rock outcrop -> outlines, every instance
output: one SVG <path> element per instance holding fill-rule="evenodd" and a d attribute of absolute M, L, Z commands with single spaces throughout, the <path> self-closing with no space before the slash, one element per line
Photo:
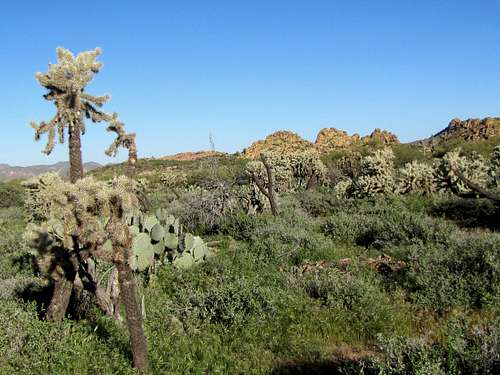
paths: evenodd
<path fill-rule="evenodd" d="M 361 137 L 357 134 L 350 136 L 344 131 L 334 128 L 325 128 L 320 130 L 318 134 L 314 145 L 320 153 L 326 153 L 336 148 L 342 148 L 347 147 L 351 145 L 360 141 Z"/>
<path fill-rule="evenodd" d="M 256 141 L 252 145 L 245 149 L 243 151 L 244 156 L 253 159 L 257 159 L 262 152 L 273 152 L 283 154 L 290 154 L 313 149 L 314 145 L 310 142 L 305 140 L 295 133 L 290 131 L 278 131 L 268 136 L 263 140 Z"/>
<path fill-rule="evenodd" d="M 453 119 L 446 128 L 433 136 L 427 139 L 420 141 L 420 143 L 438 145 L 453 140 L 476 141 L 500 136 L 500 118 L 487 117 L 483 119 L 473 119 L 461 120 L 457 118 Z"/>
<path fill-rule="evenodd" d="M 367 144 L 380 143 L 384 145 L 390 145 L 400 143 L 396 135 L 384 130 L 376 129 L 369 135 L 361 137 L 357 134 L 349 135 L 344 131 L 334 128 L 325 128 L 320 130 L 314 143 L 305 140 L 295 133 L 288 131 L 278 131 L 268 136 L 263 140 L 256 141 L 249 147 L 243 151 L 244 156 L 253 159 L 257 159 L 261 152 L 274 152 L 282 154 L 288 154 L 306 151 L 316 151 L 322 154 L 328 153 L 340 148 L 346 148 L 356 144 Z"/>
<path fill-rule="evenodd" d="M 363 137 L 362 136 L 361 141 L 366 144 L 375 142 L 376 143 L 380 143 L 384 145 L 388 145 L 399 144 L 400 142 L 397 136 L 389 131 L 383 130 L 377 128 L 368 136 Z"/>

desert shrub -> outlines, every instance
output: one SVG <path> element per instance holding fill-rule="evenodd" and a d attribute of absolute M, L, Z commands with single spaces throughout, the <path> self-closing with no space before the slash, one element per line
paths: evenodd
<path fill-rule="evenodd" d="M 408 293 L 413 302 L 432 309 L 438 312 L 443 312 L 455 307 L 481 308 L 491 304 L 495 305 L 499 298 L 497 285 L 500 281 L 500 268 L 498 260 L 500 259 L 500 236 L 489 233 L 467 234 L 457 232 L 451 235 L 443 244 L 417 244 L 409 246 L 389 249 L 389 254 L 396 256 L 405 262 L 406 266 L 396 280 Z"/>
<path fill-rule="evenodd" d="M 178 217 L 188 231 L 200 234 L 212 234 L 219 231 L 221 223 L 225 214 L 235 208 L 234 201 L 230 199 L 230 194 L 226 185 L 222 184 L 211 186 L 210 189 L 192 186 L 180 195 L 178 199 L 173 200 L 170 204 L 166 206 L 168 213 Z"/>
<path fill-rule="evenodd" d="M 451 226 L 432 219 L 421 213 L 410 212 L 401 202 L 394 201 L 393 205 L 382 203 L 360 206 L 356 210 L 349 212 L 340 212 L 327 218 L 322 231 L 336 240 L 347 242 L 367 247 L 382 248 L 395 245 L 407 245 L 415 243 L 422 243 L 443 242 L 452 230 Z"/>
<path fill-rule="evenodd" d="M 113 373 L 126 374 L 134 373 L 129 364 L 126 351 L 121 350 L 128 344 L 124 335 L 119 339 L 115 341 L 116 337 L 109 337 L 109 332 L 100 324 L 95 327 L 89 325 L 77 324 L 66 322 L 60 325 L 53 325 L 39 320 L 36 309 L 34 305 L 20 304 L 14 300 L 4 301 L 0 304 L 0 359 L 0 373 L 5 374 L 77 374 Z"/>
<path fill-rule="evenodd" d="M 372 339 L 381 332 L 391 332 L 404 329 L 400 311 L 392 305 L 390 296 L 384 291 L 375 275 L 360 269 L 355 266 L 346 272 L 333 268 L 320 269 L 297 276 L 293 279 L 292 285 L 301 287 L 309 297 L 319 300 L 324 308 L 331 309 L 337 320 L 347 321 L 352 330 L 357 332 L 365 339 Z"/>
<path fill-rule="evenodd" d="M 350 202 L 347 200 L 340 199 L 336 197 L 328 190 L 316 189 L 314 190 L 307 190 L 296 195 L 298 202 L 300 208 L 313 217 L 325 216 L 333 212 L 337 212 L 348 208 Z"/>
<path fill-rule="evenodd" d="M 379 372 L 385 374 L 494 374 L 500 372 L 500 355 L 498 349 L 500 342 L 500 327 L 499 322 L 481 323 L 474 323 L 466 316 L 460 315 L 451 317 L 447 323 L 444 339 L 440 341 L 432 341 L 419 338 L 410 338 L 401 336 L 385 337 L 381 335 L 378 337 L 379 347 L 383 354 L 382 359 L 374 363 Z"/>
<path fill-rule="evenodd" d="M 23 206 L 24 196 L 24 191 L 19 181 L 13 181 L 9 182 L 0 182 L 0 208 L 19 207 Z"/>
<path fill-rule="evenodd" d="M 205 292 L 198 292 L 191 296 L 189 300 L 189 307 L 198 318 L 203 322 L 215 324 L 220 324 L 225 327 L 229 327 L 234 324 L 243 322 L 248 317 L 264 316 L 272 312 L 275 308 L 272 303 L 271 291 L 267 288 L 259 283 L 254 279 L 250 279 L 242 277 L 232 280 L 226 280 L 216 287 L 212 287 Z"/>
<path fill-rule="evenodd" d="M 460 226 L 467 228 L 481 227 L 496 230 L 500 228 L 500 208 L 490 200 L 486 199 L 465 199 L 450 197 L 451 198 L 441 199 L 436 201 L 427 209 L 430 215 L 447 219 L 452 220 Z"/>
<path fill-rule="evenodd" d="M 395 157 L 394 162 L 396 167 L 400 167 L 406 165 L 404 164 L 410 163 L 414 161 L 422 162 L 430 158 L 430 154 L 429 156 L 426 155 L 421 147 L 407 144 L 399 144 L 391 146 Z"/>

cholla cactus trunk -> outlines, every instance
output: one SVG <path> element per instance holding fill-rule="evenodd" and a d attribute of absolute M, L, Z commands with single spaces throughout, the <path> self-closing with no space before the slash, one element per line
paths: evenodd
<path fill-rule="evenodd" d="M 126 175 L 131 178 L 135 178 L 136 174 L 136 166 L 138 157 L 137 154 L 137 148 L 134 140 L 130 145 L 128 149 L 128 159 L 127 166 Z"/>
<path fill-rule="evenodd" d="M 69 150 L 70 172 L 70 179 L 73 184 L 78 180 L 82 178 L 84 173 L 83 168 L 82 156 L 81 149 L 81 137 L 79 127 L 69 127 Z"/>
<path fill-rule="evenodd" d="M 75 279 L 77 271 L 77 267 L 71 262 L 67 262 L 67 266 L 58 276 L 54 281 L 54 288 L 53 295 L 47 310 L 46 316 L 47 320 L 54 322 L 58 322 L 63 320 L 67 310 L 71 297 L 74 286 Z M 81 147 L 80 126 L 69 126 L 69 149 L 70 171 L 70 177 L 71 183 L 74 183 L 83 177 L 83 167 Z"/>
<path fill-rule="evenodd" d="M 123 214 L 120 200 L 117 196 L 112 203 L 114 205 L 111 219 L 107 226 L 113 244 L 114 262 L 118 272 L 118 277 L 120 289 L 120 299 L 123 303 L 125 307 L 127 328 L 129 332 L 131 349 L 133 356 L 134 367 L 146 372 L 149 367 L 146 339 L 144 334 L 142 312 L 137 296 L 136 285 L 131 268 L 128 263 L 130 256 L 130 250 L 132 243 L 132 238 Z"/>
<path fill-rule="evenodd" d="M 54 290 L 46 315 L 47 320 L 54 322 L 59 322 L 63 320 L 69 304 L 72 292 L 76 275 L 76 268 L 72 259 L 73 255 L 67 255 L 67 251 L 60 255 L 65 258 L 60 260 L 51 275 L 52 280 L 54 280 Z"/>

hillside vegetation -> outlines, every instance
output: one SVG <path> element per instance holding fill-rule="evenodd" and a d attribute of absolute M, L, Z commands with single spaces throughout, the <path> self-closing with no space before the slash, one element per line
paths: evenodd
<path fill-rule="evenodd" d="M 215 255 L 201 265 L 185 270 L 163 265 L 154 275 L 137 274 L 145 307 L 145 328 L 153 373 L 326 373 L 464 373 L 494 373 L 499 370 L 500 310 L 500 237 L 498 233 L 499 208 L 488 199 L 464 199 L 449 194 L 411 195 L 378 194 L 364 197 L 339 196 L 331 182 L 306 190 L 299 188 L 278 193 L 280 213 L 276 218 L 266 212 L 250 215 L 236 204 L 220 212 L 215 205 L 221 185 L 233 192 L 248 185 L 244 162 L 238 157 L 222 156 L 194 161 L 139 161 L 137 170 L 147 187 L 151 211 L 164 207 L 182 220 L 189 229 L 209 242 L 217 242 Z M 2 373 L 132 373 L 124 331 L 90 303 L 73 301 L 65 323 L 56 326 L 40 320 L 50 289 L 34 266 L 31 253 L 19 240 L 26 224 L 18 200 L 12 200 L 14 207 L 2 208 L 1 267 L 3 301 L 0 314 Z M 119 165 L 92 172 L 101 180 L 120 173 Z M 167 183 L 168 177 L 178 179 L 179 185 Z M 328 176 L 340 169 L 331 164 Z"/>

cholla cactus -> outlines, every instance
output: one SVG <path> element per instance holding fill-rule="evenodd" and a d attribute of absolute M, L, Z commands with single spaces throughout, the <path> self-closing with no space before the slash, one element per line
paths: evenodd
<path fill-rule="evenodd" d="M 436 191 L 436 181 L 434 173 L 434 168 L 430 165 L 429 165 L 415 160 L 407 164 L 399 170 L 398 187 L 398 192 L 401 194 L 413 193 L 424 194 L 430 194 Z"/>
<path fill-rule="evenodd" d="M 337 198 L 345 198 L 349 197 L 353 188 L 353 185 L 351 180 L 345 179 L 341 179 L 333 188 L 334 193 Z"/>
<path fill-rule="evenodd" d="M 39 140 L 43 134 L 48 133 L 48 140 L 44 152 L 50 155 L 55 145 L 57 132 L 59 143 L 64 143 L 66 130 L 69 135 L 70 163 L 70 174 L 72 183 L 83 176 L 83 167 L 81 153 L 81 145 L 80 136 L 85 133 L 85 118 L 90 119 L 94 122 L 107 122 L 111 124 L 117 121 L 116 114 L 111 115 L 97 109 L 109 100 L 109 96 L 96 96 L 86 93 L 85 89 L 102 67 L 102 63 L 96 60 L 102 51 L 98 48 L 91 51 L 82 52 L 75 57 L 71 52 L 59 46 L 57 50 L 58 63 L 49 65 L 48 73 L 36 73 L 36 80 L 49 91 L 43 97 L 49 101 L 53 101 L 57 109 L 56 115 L 48 122 L 42 122 L 38 124 L 32 121 L 31 125 L 35 131 L 35 139 Z"/>
<path fill-rule="evenodd" d="M 179 187 L 184 188 L 187 184 L 187 174 L 184 172 L 177 169 L 171 168 L 166 168 L 160 175 L 160 181 L 162 185 L 170 189 Z"/>
<path fill-rule="evenodd" d="M 274 187 L 276 192 L 285 192 L 294 191 L 301 188 L 307 188 L 313 181 L 322 184 L 326 181 L 326 168 L 320 159 L 318 154 L 313 152 L 304 152 L 287 155 L 280 155 L 271 153 L 266 155 L 268 162 L 273 171 L 274 179 Z M 261 161 L 252 161 L 247 164 L 246 169 L 248 174 L 254 174 L 260 178 L 264 178 L 266 174 L 265 167 Z"/>
<path fill-rule="evenodd" d="M 124 211 L 132 213 L 139 209 L 137 194 L 139 187 L 136 182 L 125 177 L 117 177 L 109 183 L 98 181 L 91 177 L 87 177 L 78 181 L 74 185 L 64 181 L 56 174 L 48 174 L 32 179 L 26 184 L 29 188 L 26 203 L 26 211 L 40 217 L 39 212 L 43 210 L 43 222 L 39 224 L 33 223 L 29 224 L 26 233 L 27 238 L 31 239 L 41 253 L 42 257 L 53 257 L 51 249 L 58 248 L 64 249 L 68 252 L 75 251 L 75 238 L 78 238 L 78 249 L 88 249 L 102 244 L 107 235 L 104 218 L 111 216 L 111 203 L 115 197 L 120 197 Z"/>
<path fill-rule="evenodd" d="M 296 188 L 308 188 L 314 183 L 321 184 L 325 183 L 326 179 L 327 169 L 319 157 L 318 153 L 314 152 L 306 152 L 293 154 L 286 156 L 285 159 L 289 163 L 295 183 Z"/>
<path fill-rule="evenodd" d="M 458 176 L 457 171 L 458 171 L 468 180 L 481 186 L 488 186 L 490 181 L 488 165 L 483 157 L 477 153 L 473 153 L 470 159 L 460 155 L 460 148 L 449 152 L 443 156 L 436 170 L 436 175 L 438 182 L 438 188 L 442 191 L 448 190 L 459 194 L 472 192 Z"/>
<path fill-rule="evenodd" d="M 364 157 L 361 161 L 361 175 L 355 182 L 355 194 L 358 196 L 374 196 L 380 194 L 391 194 L 395 193 L 396 183 L 394 165 L 394 154 L 391 148 L 386 148 L 384 149 L 375 151 L 374 155 Z"/>

